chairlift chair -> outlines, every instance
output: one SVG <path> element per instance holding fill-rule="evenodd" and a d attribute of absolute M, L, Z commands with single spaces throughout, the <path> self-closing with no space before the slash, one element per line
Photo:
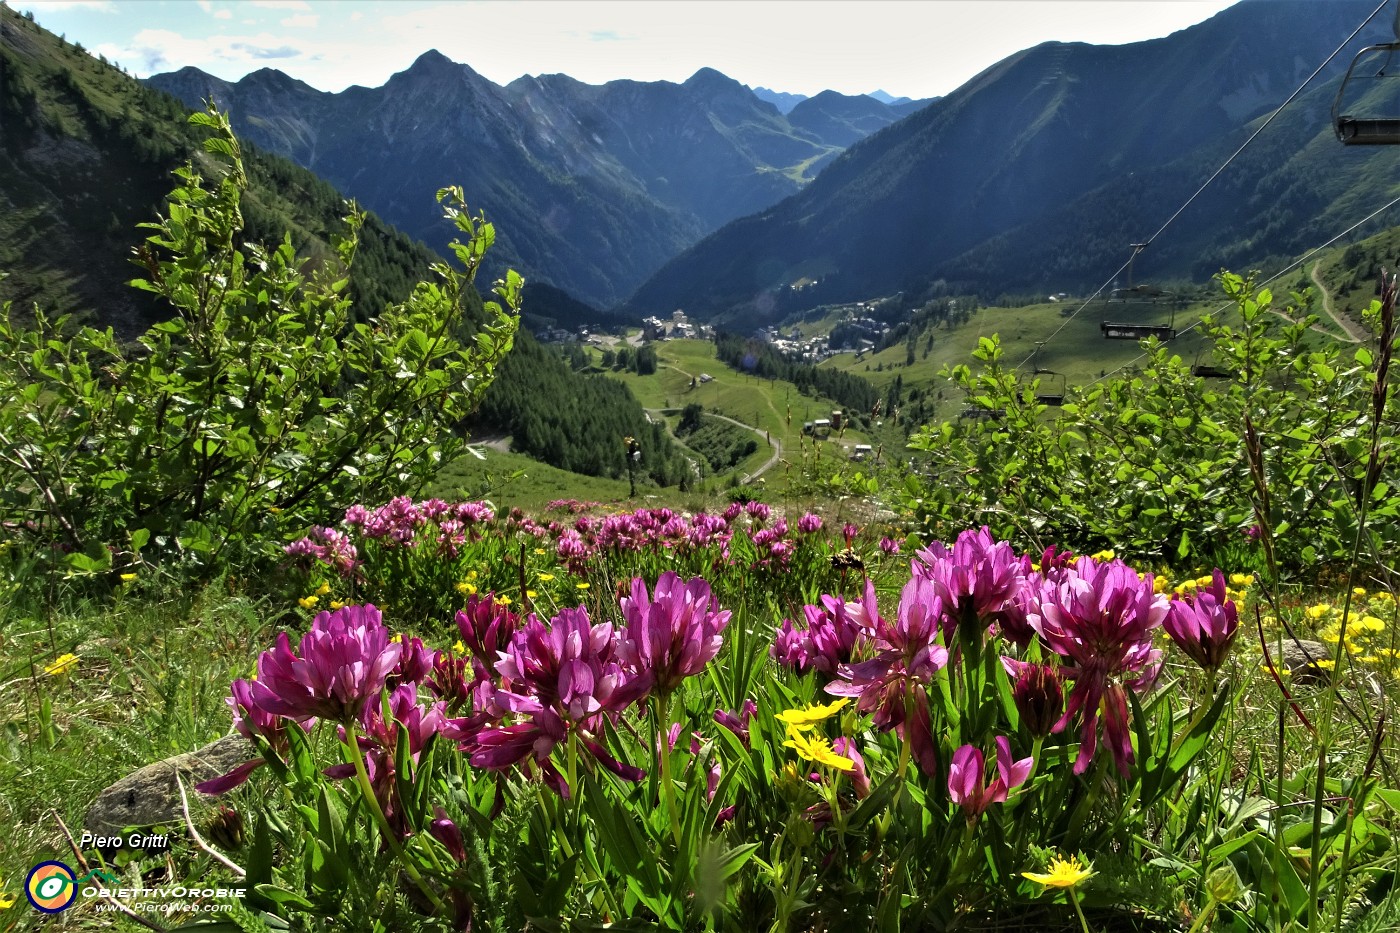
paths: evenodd
<path fill-rule="evenodd" d="M 1355 70 L 1362 59 L 1373 53 L 1384 52 L 1388 56 L 1400 50 L 1400 5 L 1398 5 L 1393 28 L 1397 41 L 1369 46 L 1357 53 L 1346 72 L 1334 100 L 1332 110 L 1332 121 L 1337 138 L 1345 145 L 1400 145 L 1400 116 L 1360 117 L 1343 113 L 1342 107 L 1349 86 L 1353 80 Z M 1386 77 L 1384 67 L 1373 77 Z"/>
<path fill-rule="evenodd" d="M 1105 321 L 1101 322 L 1101 332 L 1106 339 L 1121 339 L 1138 341 L 1151 337 L 1164 341 L 1173 340 L 1177 334 L 1174 325 L 1175 306 L 1168 324 L 1140 324 Z M 1143 251 L 1150 244 L 1146 243 L 1134 243 L 1129 245 L 1132 250 L 1128 264 L 1129 284 L 1129 293 L 1145 288 L 1145 286 L 1132 287 L 1132 266 L 1137 254 Z"/>
<path fill-rule="evenodd" d="M 1038 404 L 1058 407 L 1063 405 L 1066 392 L 1066 384 L 1064 375 L 1047 370 L 1036 369 L 1035 374 L 1040 375 L 1048 375 L 1052 377 L 1051 391 L 1043 391 L 1035 393 L 1035 399 Z M 1054 391 L 1055 387 L 1053 380 L 1058 377 L 1058 391 Z"/>
<path fill-rule="evenodd" d="M 1209 379 L 1233 379 L 1235 374 L 1232 370 L 1207 363 L 1200 363 L 1200 352 L 1198 352 L 1196 359 L 1192 366 L 1191 373 L 1193 377 Z"/>

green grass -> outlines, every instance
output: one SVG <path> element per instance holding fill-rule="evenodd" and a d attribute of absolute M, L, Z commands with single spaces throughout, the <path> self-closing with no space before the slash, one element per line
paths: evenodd
<path fill-rule="evenodd" d="M 468 453 L 443 467 L 436 480 L 425 492 L 425 496 L 436 496 L 453 501 L 485 498 L 490 500 L 499 508 L 519 507 L 528 510 L 541 508 L 551 500 L 571 498 L 617 504 L 627 500 L 629 489 L 628 481 L 581 475 L 550 466 L 523 455 L 487 448 L 482 450 L 484 461 Z M 639 486 L 638 494 L 655 492 L 655 487 Z"/>
<path fill-rule="evenodd" d="M 249 675 L 257 651 L 272 639 L 274 628 L 298 610 L 282 600 L 227 592 L 241 585 L 231 580 L 188 597 L 137 581 L 107 603 L 81 603 L 49 610 L 0 602 L 0 826 L 0 893 L 16 895 L 30 866 L 49 857 L 72 862 L 72 854 L 55 814 L 76 834 L 81 832 L 86 809 L 103 788 L 149 763 L 200 748 L 230 731 L 229 712 L 224 702 L 231 679 Z M 91 915 L 91 907 L 80 907 L 64 920 L 111 930 L 112 920 Z M 72 652 L 79 661 L 62 674 L 44 672 L 59 655 Z M 0 921 L 21 920 L 20 912 L 33 914 L 21 895 L 13 913 Z"/>

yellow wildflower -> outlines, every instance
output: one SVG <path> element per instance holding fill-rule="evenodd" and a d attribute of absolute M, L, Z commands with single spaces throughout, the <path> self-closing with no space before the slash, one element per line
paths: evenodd
<path fill-rule="evenodd" d="M 1116 555 L 1114 551 L 1110 549 L 1104 549 L 1090 556 L 1096 561 L 1112 561 Z"/>
<path fill-rule="evenodd" d="M 533 552 L 537 555 L 542 555 L 546 554 L 545 549 L 541 548 L 535 548 Z"/>
<path fill-rule="evenodd" d="M 495 601 L 498 606 L 507 607 L 512 604 L 511 598 L 507 595 L 499 595 Z"/>
<path fill-rule="evenodd" d="M 525 592 L 526 597 L 530 599 L 535 599 L 537 596 L 537 591 L 528 588 Z"/>
<path fill-rule="evenodd" d="M 1368 654 L 1360 656 L 1357 660 L 1366 664 L 1374 664 L 1378 663 L 1380 659 L 1377 656 Z"/>
<path fill-rule="evenodd" d="M 813 728 L 819 723 L 828 719 L 849 703 L 849 698 L 844 698 L 824 705 L 820 704 L 810 705 L 801 709 L 790 709 L 778 714 L 776 718 L 785 723 L 791 731 L 805 731 Z"/>
<path fill-rule="evenodd" d="M 1325 670 L 1332 670 L 1335 666 L 1335 660 L 1330 658 L 1325 659 L 1319 659 L 1313 662 L 1316 667 Z"/>
<path fill-rule="evenodd" d="M 0 890 L 0 910 L 7 910 L 15 904 L 16 900 L 15 896 L 3 894 L 3 890 Z"/>
<path fill-rule="evenodd" d="M 1161 594 L 1167 591 L 1170 586 L 1170 579 L 1163 575 L 1154 577 L 1153 586 L 1153 590 L 1154 594 Z"/>
<path fill-rule="evenodd" d="M 458 592 L 464 595 L 474 595 L 477 593 L 477 589 L 474 584 L 463 581 L 456 584 L 455 587 Z"/>
<path fill-rule="evenodd" d="M 334 600 L 329 603 L 331 610 L 338 610 L 342 608 L 346 605 L 343 601 Z"/>
<path fill-rule="evenodd" d="M 473 570 L 468 572 L 466 579 L 469 581 L 474 581 L 478 579 L 477 571 Z"/>
<path fill-rule="evenodd" d="M 1378 617 L 1367 615 L 1360 620 L 1360 625 L 1362 629 L 1372 632 L 1382 632 L 1386 627 L 1385 622 Z"/>
<path fill-rule="evenodd" d="M 318 597 L 314 595 L 298 598 L 298 603 L 302 608 L 309 609 L 313 608 L 318 603 Z"/>
<path fill-rule="evenodd" d="M 821 766 L 830 767 L 847 773 L 854 769 L 854 760 L 835 753 L 829 740 L 822 736 L 812 735 L 790 729 L 784 747 L 792 747 L 801 757 Z"/>
<path fill-rule="evenodd" d="M 1305 612 L 1308 617 L 1315 620 L 1320 618 L 1331 611 L 1331 606 L 1326 603 L 1318 603 L 1309 607 Z"/>
<path fill-rule="evenodd" d="M 590 589 L 590 584 L 587 582 L 581 582 L 576 585 L 576 589 L 583 591 Z"/>
<path fill-rule="evenodd" d="M 1388 602 L 1395 602 L 1395 597 L 1388 591 L 1383 591 L 1377 593 L 1372 596 L 1373 601 Z"/>
<path fill-rule="evenodd" d="M 276 515 L 281 514 L 283 510 L 276 506 L 269 506 L 268 510 L 271 514 Z"/>
<path fill-rule="evenodd" d="M 551 581 L 555 579 L 554 575 L 549 573 L 542 573 L 538 575 L 538 579 L 542 582 L 547 582 Z"/>
<path fill-rule="evenodd" d="M 315 595 L 322 596 L 329 594 L 330 588 L 329 583 L 323 582 L 315 592 Z"/>
<path fill-rule="evenodd" d="M 463 642 L 459 639 L 452 645 L 452 651 L 456 654 L 465 655 L 467 649 Z"/>
<path fill-rule="evenodd" d="M 139 575 L 135 573 L 124 573 L 120 575 L 121 583 L 130 583 L 136 581 Z"/>
<path fill-rule="evenodd" d="M 1061 888 L 1075 888 L 1094 874 L 1092 868 L 1080 864 L 1076 858 L 1063 859 L 1055 856 L 1051 861 L 1047 871 L 1043 873 L 1031 872 L 1022 872 L 1023 877 L 1048 887 Z"/>
<path fill-rule="evenodd" d="M 1234 573 L 1230 575 L 1230 582 L 1237 587 L 1248 587 L 1253 585 L 1255 581 L 1255 576 L 1251 574 Z"/>
<path fill-rule="evenodd" d="M 53 661 L 44 667 L 44 673 L 51 676 L 58 676 L 68 673 L 71 669 L 77 665 L 78 660 L 77 656 L 71 653 L 66 653 L 61 655 Z"/>
<path fill-rule="evenodd" d="M 397 643 L 401 644 L 403 641 L 403 636 L 401 633 L 397 633 L 390 638 L 390 643 Z"/>
<path fill-rule="evenodd" d="M 1358 597 L 1365 597 L 1367 594 L 1366 588 L 1357 586 L 1352 591 L 1353 596 Z"/>

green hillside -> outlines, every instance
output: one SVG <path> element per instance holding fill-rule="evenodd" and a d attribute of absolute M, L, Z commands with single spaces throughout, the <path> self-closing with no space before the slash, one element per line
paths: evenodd
<path fill-rule="evenodd" d="M 0 296 L 22 308 L 34 302 L 52 313 L 73 312 L 128 339 L 145 330 L 165 311 L 125 284 L 135 274 L 128 257 L 142 237 L 136 226 L 161 212 L 173 169 L 189 159 L 202 160 L 199 140 L 186 121 L 187 109 L 173 98 L 146 86 L 0 5 L 0 209 Z M 658 482 L 675 484 L 684 472 L 684 460 L 659 427 L 650 427 L 640 406 L 623 390 L 599 389 L 522 331 L 473 428 L 517 434 L 524 452 L 594 475 L 621 476 L 626 466 L 619 439 L 628 434 L 649 436 L 642 471 Z M 246 241 L 267 243 L 289 233 L 299 254 L 313 262 L 330 255 L 329 239 L 340 230 L 345 201 L 333 187 L 286 159 L 249 149 L 246 161 L 251 183 L 243 204 Z M 414 282 L 428 278 L 433 252 L 370 215 L 362 233 L 351 282 L 356 314 L 362 319 L 407 295 Z M 589 401 L 580 417 L 556 417 L 564 408 L 553 399 Z"/>

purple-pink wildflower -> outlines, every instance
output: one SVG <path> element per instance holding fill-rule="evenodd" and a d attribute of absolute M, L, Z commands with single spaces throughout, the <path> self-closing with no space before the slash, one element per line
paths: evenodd
<path fill-rule="evenodd" d="M 1223 572 L 1217 568 L 1213 573 L 1211 585 L 1183 598 L 1175 596 L 1171 599 L 1163 626 L 1177 646 L 1205 670 L 1212 673 L 1219 669 L 1230 649 L 1237 633 L 1239 621 L 1237 607 L 1229 597 Z"/>
<path fill-rule="evenodd" d="M 342 722 L 359 716 L 367 700 L 378 697 L 401 654 L 401 645 L 391 642 L 378 608 L 367 604 L 317 614 L 295 653 L 285 632 L 279 634 L 274 648 L 261 654 L 257 662 L 258 678 L 250 687 L 251 703 L 266 712 L 298 720 L 314 716 Z"/>
<path fill-rule="evenodd" d="M 619 648 L 619 656 L 634 672 L 651 674 L 657 692 L 668 695 L 687 677 L 698 674 L 722 647 L 722 632 L 730 620 L 731 611 L 720 609 L 707 581 L 699 577 L 683 582 L 672 570 L 658 578 L 653 595 L 649 595 L 643 578 L 633 578 L 630 595 L 621 600 L 622 614 L 627 621 L 626 640 Z"/>
<path fill-rule="evenodd" d="M 857 698 L 857 710 L 871 714 L 874 725 L 883 731 L 894 730 L 910 744 L 910 750 L 926 773 L 933 774 L 937 769 L 936 752 L 932 740 L 925 687 L 948 660 L 948 651 L 936 641 L 943 612 L 941 600 L 931 579 L 915 575 L 903 588 L 896 620 L 892 623 L 878 615 L 873 585 L 867 580 L 867 592 L 860 611 L 860 618 L 874 618 L 872 641 L 877 654 L 871 660 L 838 666 L 836 678 L 824 688 L 828 694 Z"/>
<path fill-rule="evenodd" d="M 999 735 L 994 741 L 997 747 L 996 774 L 990 782 L 986 782 L 984 753 L 980 749 L 970 745 L 963 745 L 953 753 L 948 775 L 948 788 L 951 800 L 962 808 L 969 822 L 975 822 L 991 804 L 1005 801 L 1009 790 L 1019 787 L 1028 778 L 1034 760 L 1031 756 L 1013 762 L 1009 739 Z"/>
<path fill-rule="evenodd" d="M 1153 593 L 1153 575 L 1142 577 L 1119 560 L 1102 564 L 1082 556 L 1073 567 L 1042 587 L 1039 604 L 1027 618 L 1050 649 L 1062 657 L 1061 674 L 1074 682 L 1065 712 L 1054 729 L 1062 730 L 1078 715 L 1082 716 L 1080 749 L 1073 770 L 1082 775 L 1096 752 L 1100 729 L 1120 772 L 1126 777 L 1132 757 L 1126 689 L 1147 689 L 1160 672 L 1161 652 L 1152 646 L 1152 631 L 1161 624 L 1168 612 L 1167 598 Z"/>

